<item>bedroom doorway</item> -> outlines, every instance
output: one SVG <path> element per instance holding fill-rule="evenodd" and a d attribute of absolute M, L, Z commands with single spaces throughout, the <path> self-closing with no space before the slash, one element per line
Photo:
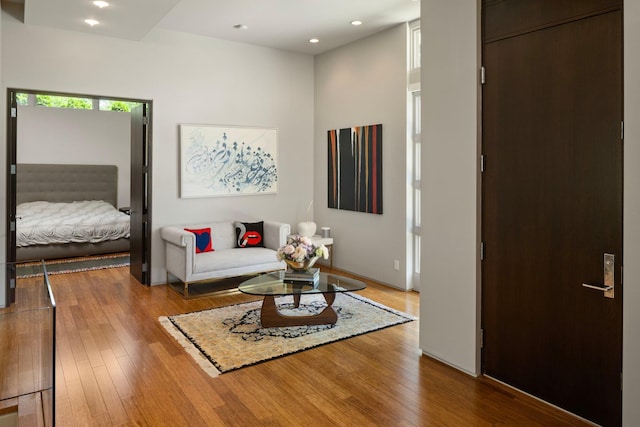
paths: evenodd
<path fill-rule="evenodd" d="M 18 155 L 19 150 L 41 151 L 39 147 L 34 148 L 33 143 L 23 144 L 18 140 L 25 135 L 18 133 L 19 101 L 27 97 L 38 100 L 38 105 L 46 105 L 49 99 L 64 97 L 70 98 L 69 105 L 54 109 L 66 113 L 71 119 L 64 120 L 68 130 L 70 121 L 85 122 L 87 114 L 95 114 L 100 110 L 111 109 L 110 116 L 119 116 L 118 123 L 122 123 L 119 132 L 127 138 L 131 137 L 130 141 L 125 141 L 126 147 L 119 144 L 118 153 L 108 154 L 119 163 L 121 188 L 117 205 L 122 211 L 131 211 L 132 242 L 135 234 L 136 245 L 130 245 L 131 273 L 142 284 L 150 285 L 149 273 L 150 269 L 150 216 L 151 194 L 150 190 L 151 174 L 151 133 L 150 128 L 152 108 L 152 101 L 148 100 L 109 97 L 53 92 L 47 92 L 8 88 L 7 137 L 6 190 L 7 198 L 6 207 L 7 221 L 6 262 L 16 261 L 16 201 L 17 188 L 16 165 L 23 162 Z M 125 111 L 127 105 L 141 105 L 144 109 L 143 123 L 139 126 L 134 125 L 133 114 L 122 115 L 113 111 Z M 7 302 L 13 302 L 15 298 L 15 274 L 8 278 Z M 102 146 L 101 151 L 95 152 L 95 160 L 90 159 L 81 163 L 93 164 L 104 163 L 104 152 L 112 149 Z M 76 102 L 89 103 L 88 111 L 74 108 Z M 76 151 L 65 146 L 57 148 L 61 151 Z M 145 211 L 134 211 L 133 206 L 143 206 Z M 37 107 L 37 111 L 52 110 L 46 107 Z M 46 160 L 33 163 L 52 163 L 56 160 Z M 90 147 L 81 147 L 85 151 L 91 151 Z M 132 188 L 123 187 L 128 181 Z M 144 191 L 134 191 L 134 187 L 138 189 L 142 187 Z M 70 163 L 80 163 L 75 158 Z M 74 111 L 79 112 L 79 116 L 74 116 Z M 35 121 L 41 120 L 35 115 Z M 50 148 L 43 145 L 41 149 Z M 25 120 L 27 116 L 22 115 Z M 141 187 L 138 182 L 143 183 Z"/>

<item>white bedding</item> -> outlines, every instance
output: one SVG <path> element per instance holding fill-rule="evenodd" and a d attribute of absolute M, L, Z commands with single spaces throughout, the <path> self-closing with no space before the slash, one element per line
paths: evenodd
<path fill-rule="evenodd" d="M 20 247 L 56 243 L 94 243 L 130 237 L 130 217 L 107 202 L 95 201 L 80 201 L 69 203 L 53 203 L 41 201 L 24 203 L 17 206 L 16 211 L 17 222 L 16 233 L 16 246 Z"/>

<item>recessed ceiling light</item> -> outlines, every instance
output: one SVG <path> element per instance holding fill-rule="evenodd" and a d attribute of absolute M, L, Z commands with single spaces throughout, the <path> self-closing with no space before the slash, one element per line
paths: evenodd
<path fill-rule="evenodd" d="M 86 19 L 83 21 L 92 27 L 98 24 L 100 22 L 94 19 Z"/>
<path fill-rule="evenodd" d="M 103 8 L 109 6 L 109 3 L 105 1 L 99 0 L 95 0 L 97 1 L 93 1 L 93 4 L 98 7 L 101 8 Z"/>
<path fill-rule="evenodd" d="M 319 39 L 315 38 L 311 38 L 310 40 L 309 38 L 309 43 L 319 43 Z"/>
<path fill-rule="evenodd" d="M 248 26 L 243 24 L 238 24 L 233 26 L 235 27 L 233 28 L 240 30 L 247 30 L 248 28 Z"/>
<path fill-rule="evenodd" d="M 358 26 L 362 24 L 362 21 L 358 20 L 354 20 L 349 23 L 354 26 Z"/>

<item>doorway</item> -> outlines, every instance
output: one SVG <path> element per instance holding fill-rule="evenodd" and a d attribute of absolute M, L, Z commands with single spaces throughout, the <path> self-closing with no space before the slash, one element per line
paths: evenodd
<path fill-rule="evenodd" d="M 530 10 L 541 2 L 495 2 L 483 1 L 483 64 L 486 70 L 486 82 L 483 86 L 483 115 L 482 238 L 483 242 L 482 283 L 483 373 L 594 422 L 609 426 L 621 425 L 622 321 L 622 163 L 623 159 L 622 108 L 622 2 L 603 0 L 588 11 L 581 1 L 571 5 L 546 2 L 544 12 Z"/>
<path fill-rule="evenodd" d="M 137 245 L 131 245 L 131 271 L 135 278 L 143 284 L 150 285 L 150 279 L 146 272 L 150 270 L 150 237 L 147 232 L 150 228 L 150 218 L 148 211 L 151 201 L 150 187 L 151 141 L 150 124 L 152 101 L 135 99 L 100 97 L 95 96 L 64 93 L 49 93 L 38 91 L 38 96 L 51 97 L 67 97 L 74 100 L 80 99 L 86 102 L 93 103 L 93 108 L 98 109 L 99 102 L 111 103 L 114 109 L 119 109 L 123 103 L 134 103 L 144 106 L 144 117 L 140 126 L 136 126 L 131 120 L 131 143 L 126 148 L 126 155 L 131 155 L 130 165 L 120 165 L 131 169 L 130 179 L 132 188 L 130 195 L 130 204 L 144 206 L 146 212 L 132 211 L 131 221 L 132 225 L 131 239 L 136 241 Z M 16 237 L 15 233 L 16 219 L 16 176 L 17 154 L 19 145 L 17 129 L 18 123 L 18 94 L 23 94 L 30 97 L 36 97 L 36 91 L 8 88 L 8 95 L 9 106 L 8 111 L 7 134 L 7 228 L 7 261 L 16 261 Z M 11 283 L 7 290 L 7 301 L 12 302 L 15 298 L 13 289 L 15 281 L 10 279 L 6 283 Z M 140 188 L 137 182 L 143 182 L 147 185 L 142 192 L 138 191 L 133 192 L 133 187 Z M 145 151 L 140 155 L 136 155 L 136 150 Z M 128 169 L 125 176 L 129 177 Z M 132 114 L 131 117 L 139 117 Z M 140 272 L 145 274 L 135 274 Z"/>

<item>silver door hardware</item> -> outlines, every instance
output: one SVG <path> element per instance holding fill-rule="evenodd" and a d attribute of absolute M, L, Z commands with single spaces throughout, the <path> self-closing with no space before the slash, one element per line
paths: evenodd
<path fill-rule="evenodd" d="M 615 258 L 614 254 L 610 254 L 604 253 L 604 281 L 603 285 L 597 284 L 587 284 L 583 283 L 582 286 L 585 287 L 598 290 L 603 291 L 605 297 L 610 298 L 614 298 L 614 280 Z"/>

